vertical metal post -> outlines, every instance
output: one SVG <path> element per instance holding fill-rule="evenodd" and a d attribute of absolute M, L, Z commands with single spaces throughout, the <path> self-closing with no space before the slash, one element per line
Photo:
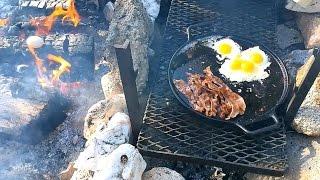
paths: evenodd
<path fill-rule="evenodd" d="M 292 98 L 289 103 L 286 113 L 286 119 L 290 121 L 295 117 L 300 107 L 308 93 L 310 89 L 314 83 L 320 71 L 320 53 L 319 49 L 315 49 L 313 55 L 314 53 L 314 59 L 309 68 L 304 76 L 300 85 L 294 93 Z"/>
<path fill-rule="evenodd" d="M 140 129 L 142 122 L 141 108 L 139 103 L 139 99 L 136 84 L 136 80 L 135 82 L 136 77 L 133 66 L 133 62 L 131 54 L 130 43 L 126 49 L 118 48 L 115 49 L 118 62 L 123 89 L 126 101 L 128 111 L 131 123 L 133 136 L 131 144 L 135 145 L 137 141 L 139 132 L 140 132 Z"/>

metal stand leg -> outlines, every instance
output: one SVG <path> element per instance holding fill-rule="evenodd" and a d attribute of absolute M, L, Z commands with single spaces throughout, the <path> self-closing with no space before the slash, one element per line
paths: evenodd
<path fill-rule="evenodd" d="M 139 132 L 140 132 L 140 128 L 142 123 L 142 118 L 139 101 L 137 89 L 136 84 L 136 80 L 135 82 L 136 77 L 133 66 L 133 62 L 131 54 L 130 43 L 126 49 L 118 48 L 116 48 L 116 57 L 117 55 L 119 69 L 125 97 L 128 111 L 131 123 L 133 136 L 131 144 L 135 145 L 137 141 Z"/>
<path fill-rule="evenodd" d="M 314 52 L 314 57 L 315 57 L 311 65 L 303 79 L 301 84 L 300 85 L 294 93 L 292 98 L 289 103 L 286 114 L 286 119 L 290 121 L 293 120 L 297 113 L 300 107 L 308 93 L 310 89 L 318 75 L 320 71 L 320 51 L 319 49 L 315 49 Z"/>

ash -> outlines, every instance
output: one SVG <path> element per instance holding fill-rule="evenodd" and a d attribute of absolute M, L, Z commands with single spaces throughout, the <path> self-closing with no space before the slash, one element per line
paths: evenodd
<path fill-rule="evenodd" d="M 94 68 L 94 54 L 93 49 L 100 49 L 94 46 L 93 39 L 99 39 L 98 31 L 101 32 L 108 28 L 108 24 L 97 12 L 95 7 L 87 4 L 81 0 L 76 2 L 82 6 L 78 9 L 84 17 L 79 28 L 75 29 L 69 25 L 64 29 L 60 28 L 62 24 L 57 23 L 52 33 L 44 39 L 45 43 L 48 48 L 38 53 L 44 55 L 50 52 L 67 57 L 74 66 L 75 72 L 62 80 L 69 81 L 81 81 L 84 85 L 76 90 L 76 95 L 69 95 L 65 97 L 70 104 L 66 112 L 67 116 L 63 122 L 39 142 L 35 144 L 31 144 L 19 141 L 20 136 L 16 139 L 8 138 L 15 133 L 7 134 L 2 132 L 3 127 L 5 127 L 3 118 L 11 119 L 16 115 L 23 117 L 28 117 L 21 115 L 20 111 L 26 109 L 14 109 L 8 112 L 18 112 L 15 114 L 0 114 L 0 179 L 57 179 L 59 173 L 67 167 L 69 163 L 75 160 L 84 146 L 83 131 L 84 119 L 88 109 L 99 100 L 104 99 L 101 88 L 97 84 L 92 77 L 91 72 L 86 72 L 84 69 Z M 45 15 L 52 11 L 49 6 L 52 1 L 46 1 L 46 6 L 42 6 L 38 0 L 38 6 L 31 6 L 30 1 L 8 0 L 0 0 L 0 18 L 10 18 L 10 25 L 4 27 L 0 27 L 0 103 L 0 107 L 5 107 L 8 101 L 3 101 L 9 99 L 12 104 L 16 102 L 28 103 L 40 109 L 44 106 L 48 104 L 48 97 L 50 93 L 43 91 L 37 82 L 35 67 L 24 42 L 21 38 L 25 38 L 24 36 L 34 35 L 34 30 L 30 29 L 27 24 L 30 15 L 34 17 L 38 16 Z M 33 5 L 37 3 L 33 0 Z M 68 42 L 64 41 L 68 38 Z M 92 58 L 92 62 L 88 61 Z"/>
<path fill-rule="evenodd" d="M 77 97 L 71 97 L 72 106 L 67 114 L 69 115 L 64 122 L 55 129 L 45 140 L 40 142 L 39 144 L 33 145 L 21 143 L 14 141 L 7 141 L 1 140 L 0 155 L 0 177 L 6 179 L 19 179 L 22 177 L 29 179 L 48 179 L 56 178 L 61 171 L 67 167 L 68 163 L 74 161 L 78 156 L 80 151 L 83 149 L 85 141 L 83 138 L 83 120 L 89 107 L 102 98 L 102 94 L 97 93 L 93 85 L 92 88 L 81 89 L 81 95 Z"/>

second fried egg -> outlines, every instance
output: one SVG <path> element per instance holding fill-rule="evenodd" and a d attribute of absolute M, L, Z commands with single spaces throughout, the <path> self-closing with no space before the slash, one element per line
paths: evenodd
<path fill-rule="evenodd" d="M 255 48 L 250 48 L 244 51 L 240 54 L 224 62 L 219 70 L 219 72 L 227 77 L 231 81 L 242 82 L 246 81 L 249 82 L 257 80 L 261 80 L 267 78 L 270 74 L 266 71 L 265 71 L 267 67 L 269 67 L 271 63 L 269 62 L 268 57 L 263 51 L 258 48 L 260 47 L 253 47 Z"/>

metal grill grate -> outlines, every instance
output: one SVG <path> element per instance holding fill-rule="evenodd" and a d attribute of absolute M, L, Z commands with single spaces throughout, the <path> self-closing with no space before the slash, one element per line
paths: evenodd
<path fill-rule="evenodd" d="M 186 29 L 191 25 L 205 21 L 213 21 L 210 23 L 204 23 L 190 27 L 189 31 L 194 37 L 216 33 L 220 33 L 232 35 L 236 35 L 252 39 L 263 44 L 271 49 L 276 50 L 275 44 L 276 10 L 276 1 L 268 0 L 262 0 L 258 1 L 250 0 L 213 0 L 209 1 L 203 0 L 196 1 L 188 0 L 173 0 L 171 6 L 168 18 L 165 35 L 166 38 L 162 46 L 162 53 L 160 65 L 160 71 L 153 90 L 150 96 L 145 114 L 144 121 L 137 145 L 140 151 L 145 155 L 194 162 L 219 166 L 225 169 L 249 171 L 273 175 L 282 175 L 287 166 L 287 157 L 285 152 L 286 140 L 284 128 L 281 128 L 274 132 L 267 133 L 257 137 L 251 137 L 246 135 L 235 127 L 225 126 L 218 127 L 202 123 L 200 118 L 189 112 L 179 104 L 170 90 L 167 78 L 167 70 L 169 61 L 175 50 L 187 40 L 186 33 Z M 229 17 L 223 17 L 222 14 L 227 14 Z"/>

